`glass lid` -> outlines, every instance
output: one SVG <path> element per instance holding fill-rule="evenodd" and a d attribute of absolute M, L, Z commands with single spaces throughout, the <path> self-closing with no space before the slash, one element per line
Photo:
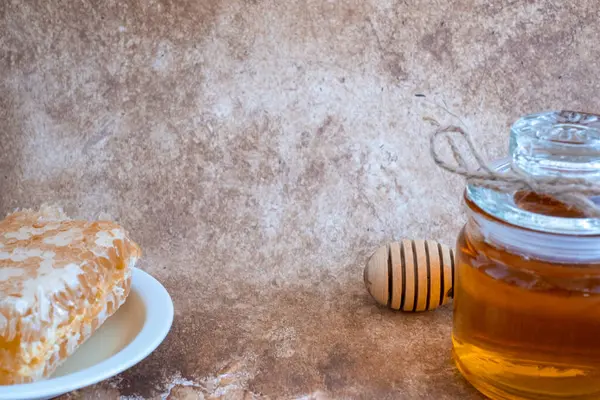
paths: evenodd
<path fill-rule="evenodd" d="M 531 176 L 568 176 L 582 178 L 600 184 L 600 115 L 569 111 L 549 111 L 525 116 L 514 123 L 511 129 L 509 157 L 491 164 L 491 167 L 500 172 L 517 169 Z M 531 211 L 516 201 L 515 193 L 500 193 L 490 189 L 467 185 L 467 197 L 484 211 L 511 224 L 538 231 L 562 234 L 583 235 L 600 235 L 600 219 L 574 215 L 564 216 L 550 215 Z M 594 203 L 600 204 L 600 199 L 593 198 Z"/>

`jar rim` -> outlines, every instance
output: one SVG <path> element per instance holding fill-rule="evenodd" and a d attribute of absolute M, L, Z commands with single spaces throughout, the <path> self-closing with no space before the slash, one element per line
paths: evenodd
<path fill-rule="evenodd" d="M 468 184 L 464 195 L 486 214 L 510 225 L 534 231 L 554 234 L 574 236 L 600 236 L 600 218 L 586 218 L 560 217 L 536 213 L 523 209 L 516 204 L 512 193 L 501 193 L 488 188 Z M 489 167 L 499 172 L 507 172 L 511 167 L 511 157 L 506 157 L 490 163 Z"/>
<path fill-rule="evenodd" d="M 539 231 L 508 223 L 493 216 L 479 209 L 476 203 L 471 202 L 467 205 L 469 218 L 465 228 L 469 234 L 476 232 L 488 243 L 494 246 L 502 248 L 525 257 L 533 257 L 537 259 L 555 263 L 568 264 L 580 264 L 597 263 L 600 258 L 600 235 L 577 235 Z"/>

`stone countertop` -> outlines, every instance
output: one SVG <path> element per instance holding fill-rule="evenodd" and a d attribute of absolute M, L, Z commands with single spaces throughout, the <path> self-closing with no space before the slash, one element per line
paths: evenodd
<path fill-rule="evenodd" d="M 600 56 L 597 2 L 539 2 L 435 1 L 293 1 L 251 0 L 61 1 L 43 2 L 7 0 L 0 4 L 0 120 L 0 211 L 4 214 L 17 207 L 35 207 L 44 202 L 60 204 L 73 216 L 91 218 L 106 212 L 126 227 L 145 252 L 140 267 L 157 277 L 173 296 L 176 313 L 172 332 L 152 356 L 117 378 L 63 397 L 68 399 L 335 398 L 396 399 L 481 399 L 459 375 L 450 360 L 451 307 L 417 315 L 395 313 L 376 306 L 363 288 L 362 270 L 367 257 L 381 244 L 403 238 L 430 238 L 451 245 L 465 220 L 461 207 L 462 181 L 436 170 L 428 155 L 429 118 L 467 127 L 488 159 L 506 154 L 508 127 L 521 114 L 562 107 L 587 110 L 600 102 L 595 62 Z"/>

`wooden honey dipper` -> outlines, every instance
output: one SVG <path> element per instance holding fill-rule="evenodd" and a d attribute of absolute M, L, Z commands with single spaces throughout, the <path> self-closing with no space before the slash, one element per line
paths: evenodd
<path fill-rule="evenodd" d="M 455 261 L 453 249 L 434 241 L 414 240 L 403 240 L 399 242 L 393 242 L 379 248 L 375 251 L 366 264 L 364 272 L 364 281 L 368 292 L 379 303 L 392 309 L 413 312 L 432 310 L 451 301 L 453 293 Z"/>

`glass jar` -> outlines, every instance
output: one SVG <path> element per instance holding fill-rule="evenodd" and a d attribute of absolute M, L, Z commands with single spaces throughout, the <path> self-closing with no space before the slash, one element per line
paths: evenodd
<path fill-rule="evenodd" d="M 465 194 L 468 220 L 457 241 L 453 333 L 453 354 L 459 370 L 479 390 L 493 399 L 600 399 L 600 219 L 587 218 L 579 211 L 548 197 L 529 192 L 505 193 L 468 185 Z M 590 114 L 561 111 L 529 115 L 517 121 L 511 129 L 510 150 L 511 156 L 492 165 L 498 172 L 513 168 L 534 176 L 574 176 L 600 182 L 600 117 Z"/>

